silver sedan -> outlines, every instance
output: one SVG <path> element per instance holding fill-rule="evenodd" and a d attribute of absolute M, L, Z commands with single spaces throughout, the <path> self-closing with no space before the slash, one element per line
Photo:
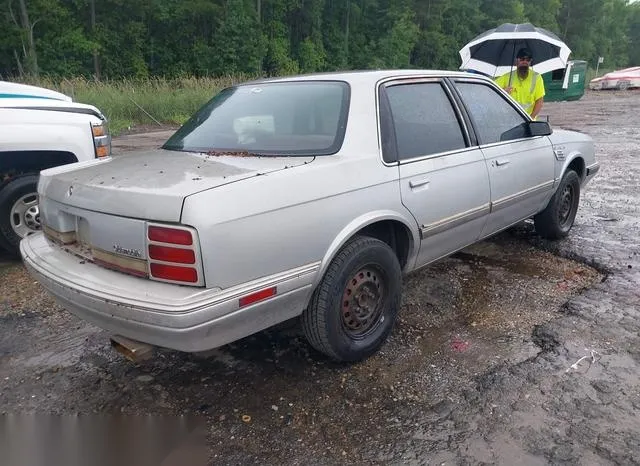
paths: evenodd
<path fill-rule="evenodd" d="M 598 172 L 592 139 L 581 133 L 553 129 L 545 122 L 532 121 L 512 99 L 485 77 L 463 73 L 401 70 L 311 75 L 249 82 L 223 90 L 196 113 L 161 149 L 51 169 L 41 173 L 39 188 L 43 232 L 23 239 L 20 250 L 30 271 L 69 311 L 113 333 L 126 346 L 154 345 L 192 352 L 215 348 L 293 318 L 299 318 L 310 345 L 331 358 L 342 361 L 360 361 L 378 350 L 392 330 L 400 304 L 402 276 L 532 216 L 539 235 L 554 239 L 565 237 L 574 223 L 582 187 Z"/>

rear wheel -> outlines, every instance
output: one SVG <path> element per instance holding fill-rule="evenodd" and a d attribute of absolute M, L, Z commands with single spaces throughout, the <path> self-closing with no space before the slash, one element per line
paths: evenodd
<path fill-rule="evenodd" d="M 356 361 L 364 359 L 376 352 L 386 340 L 393 327 L 400 304 L 402 277 L 400 265 L 394 251 L 385 243 L 372 237 L 356 237 L 344 246 L 331 263 L 326 273 L 314 294 L 309 306 L 302 314 L 302 324 L 305 335 L 312 346 L 333 359 L 339 361 Z"/>
<path fill-rule="evenodd" d="M 566 237 L 573 225 L 579 204 L 580 192 L 580 179 L 575 171 L 569 170 L 565 174 L 545 210 L 535 216 L 534 220 L 536 231 L 542 236 L 549 239 L 558 239 Z"/>
<path fill-rule="evenodd" d="M 38 175 L 25 175 L 14 179 L 5 184 L 0 192 L 0 245 L 4 246 L 13 256 L 19 256 L 19 244 L 21 239 L 40 230 L 41 228 L 37 189 Z"/>

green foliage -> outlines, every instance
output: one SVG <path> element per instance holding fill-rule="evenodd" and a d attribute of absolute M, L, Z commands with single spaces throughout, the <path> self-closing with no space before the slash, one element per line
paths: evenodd
<path fill-rule="evenodd" d="M 213 37 L 213 46 L 211 52 L 215 58 L 214 74 L 233 73 L 256 73 L 260 71 L 265 46 L 264 39 L 260 30 L 256 13 L 246 0 L 227 0 L 224 19 Z"/>
<path fill-rule="evenodd" d="M 289 75 L 298 73 L 299 69 L 298 62 L 291 58 L 289 44 L 285 38 L 273 38 L 268 43 L 267 54 L 265 58 L 265 71 L 270 75 Z"/>
<path fill-rule="evenodd" d="M 559 27 L 557 19 L 562 4 L 562 0 L 537 0 L 524 2 L 524 15 L 528 21 L 535 25 L 546 29 L 557 34 L 559 31 Z"/>
<path fill-rule="evenodd" d="M 634 22 L 629 15 L 632 7 L 627 0 L 564 0 L 558 16 L 558 22 L 560 27 L 561 37 L 572 48 L 573 56 L 585 59 L 591 64 L 596 64 L 599 56 L 604 57 L 606 66 L 617 67 L 631 65 L 629 54 L 627 47 L 630 30 L 639 23 L 637 17 Z"/>
<path fill-rule="evenodd" d="M 634 3 L 629 16 L 629 35 L 628 48 L 629 64 L 640 65 L 640 3 Z"/>
<path fill-rule="evenodd" d="M 99 108 L 109 120 L 112 133 L 117 135 L 121 131 L 135 128 L 140 125 L 157 125 L 156 120 L 164 124 L 181 125 L 200 107 L 222 89 L 241 81 L 256 78 L 252 75 L 229 75 L 217 78 L 180 78 L 170 79 L 162 78 L 106 80 L 99 82 L 83 78 L 65 79 L 60 80 L 49 78 L 37 80 L 24 80 L 30 84 L 37 84 L 67 94 L 77 101 L 90 104 Z"/>
<path fill-rule="evenodd" d="M 509 23 L 521 23 L 529 21 L 525 16 L 524 2 L 520 0 L 482 0 L 480 8 L 485 17 L 483 28 L 488 29 L 496 26 L 494 24 Z M 530 0 L 531 3 L 537 6 L 541 3 L 536 0 Z"/>
<path fill-rule="evenodd" d="M 457 69 L 460 63 L 458 50 L 476 35 L 503 22 L 529 22 L 555 32 L 572 48 L 572 58 L 587 60 L 592 67 L 602 55 L 608 68 L 640 65 L 640 2 L 631 3 L 627 0 L 0 0 L 0 75 L 6 79 L 20 75 L 98 78 L 108 80 L 123 78 L 141 80 L 156 76 L 176 79 L 188 76 L 205 77 L 244 73 L 255 75 L 281 75 L 331 70 L 411 67 Z M 20 3 L 26 4 L 28 15 L 26 25 L 20 13 Z"/>
<path fill-rule="evenodd" d="M 387 33 L 383 35 L 378 44 L 378 53 L 376 58 L 380 63 L 380 67 L 399 68 L 406 68 L 410 66 L 411 53 L 414 48 L 419 36 L 419 28 L 415 23 L 415 13 L 409 9 L 406 8 L 400 11 L 391 11 L 389 15 L 392 20 L 392 24 Z"/>
<path fill-rule="evenodd" d="M 326 57 L 325 58 L 324 50 L 321 43 L 319 44 L 315 43 L 311 38 L 306 38 L 300 45 L 298 53 L 300 71 L 304 73 L 317 71 L 324 69 Z"/>

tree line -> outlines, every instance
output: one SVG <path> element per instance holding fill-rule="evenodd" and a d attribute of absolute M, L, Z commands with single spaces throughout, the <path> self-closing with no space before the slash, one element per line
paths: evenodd
<path fill-rule="evenodd" d="M 606 68 L 640 65 L 640 3 L 627 0 L 98 0 L 0 0 L 0 77 L 5 79 L 22 76 L 84 77 L 98 79 L 229 75 L 238 73 L 272 75 L 333 70 L 387 68 L 422 68 L 457 69 L 460 64 L 458 50 L 479 33 L 505 22 L 529 22 L 554 32 L 572 48 L 572 58 L 587 60 L 593 68 L 599 56 L 604 57 Z"/>

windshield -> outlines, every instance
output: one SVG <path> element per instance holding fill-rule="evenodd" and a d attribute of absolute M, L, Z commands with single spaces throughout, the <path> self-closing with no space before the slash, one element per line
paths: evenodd
<path fill-rule="evenodd" d="M 346 126 L 349 98 L 349 88 L 346 83 L 335 81 L 264 83 L 238 86 L 223 90 L 196 113 L 164 144 L 163 148 L 171 150 L 198 152 L 255 154 L 260 155 L 329 155 L 337 152 L 341 146 Z"/>

